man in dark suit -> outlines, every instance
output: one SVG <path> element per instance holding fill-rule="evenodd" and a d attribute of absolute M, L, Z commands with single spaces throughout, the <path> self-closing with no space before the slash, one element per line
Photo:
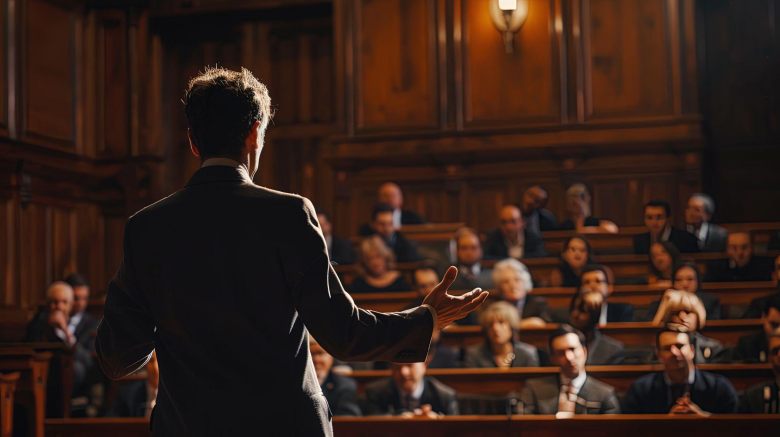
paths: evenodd
<path fill-rule="evenodd" d="M 748 232 L 736 232 L 728 235 L 726 252 L 728 259 L 713 260 L 707 264 L 707 281 L 715 282 L 770 281 L 773 269 L 772 260 L 766 257 L 754 256 L 753 251 L 751 237 Z"/>
<path fill-rule="evenodd" d="M 763 310 L 766 306 L 767 302 L 780 294 L 780 254 L 774 260 L 774 267 L 773 280 L 777 286 L 777 291 L 768 295 L 753 299 L 743 314 L 741 318 L 759 318 L 762 316 Z"/>
<path fill-rule="evenodd" d="M 334 358 L 317 343 L 313 336 L 309 336 L 309 347 L 318 381 L 328 403 L 330 410 L 334 416 L 361 416 L 361 411 L 357 399 L 357 385 L 354 379 L 334 373 L 332 370 L 334 362 Z"/>
<path fill-rule="evenodd" d="M 485 243 L 485 258 L 490 259 L 502 259 L 510 257 L 517 259 L 527 258 L 542 257 L 546 255 L 543 242 L 540 235 L 526 230 L 522 214 L 515 205 L 505 205 L 499 213 L 500 227 L 488 233 Z"/>
<path fill-rule="evenodd" d="M 492 279 L 492 269 L 482 266 L 483 254 L 482 246 L 478 234 L 473 229 L 464 227 L 457 230 L 453 238 L 455 243 L 456 257 L 456 261 L 460 274 L 453 285 L 453 289 L 458 290 L 465 290 L 478 287 L 484 289 L 492 288 L 493 284 Z"/>
<path fill-rule="evenodd" d="M 768 343 L 768 348 L 770 355 L 769 360 L 771 364 L 775 379 L 757 384 L 748 388 L 744 393 L 740 401 L 740 412 L 744 413 L 765 414 L 776 414 L 780 413 L 780 333 L 769 336 Z"/>
<path fill-rule="evenodd" d="M 634 236 L 633 243 L 635 254 L 648 254 L 652 243 L 669 241 L 676 246 L 681 253 L 700 252 L 697 238 L 692 234 L 686 231 L 674 228 L 671 224 L 671 207 L 668 202 L 659 200 L 652 200 L 645 205 L 644 210 L 644 222 L 649 232 Z"/>
<path fill-rule="evenodd" d="M 525 190 L 522 197 L 521 206 L 526 232 L 534 234 L 541 239 L 543 231 L 554 230 L 558 228 L 557 220 L 553 213 L 544 208 L 548 201 L 548 193 L 544 188 L 538 185 L 533 185 Z"/>
<path fill-rule="evenodd" d="M 634 308 L 631 304 L 617 303 L 609 303 L 608 299 L 613 290 L 611 271 L 605 265 L 593 264 L 584 267 L 580 277 L 580 282 L 579 293 L 598 293 L 603 297 L 601 309 L 598 320 L 598 325 L 603 325 L 612 322 L 628 322 L 633 321 Z"/>
<path fill-rule="evenodd" d="M 757 333 L 744 336 L 739 339 L 737 345 L 732 353 L 732 361 L 751 363 L 763 363 L 768 361 L 769 353 L 767 347 L 768 338 L 776 334 L 780 334 L 780 294 L 775 294 L 771 299 L 767 300 L 764 306 L 761 317 L 762 323 L 762 331 Z"/>
<path fill-rule="evenodd" d="M 115 380 L 142 368 L 154 349 L 158 356 L 161 388 L 151 421 L 152 435 L 239 435 L 264 423 L 274 423 L 274 428 L 293 435 L 332 435 L 330 415 L 310 358 L 308 339 L 309 330 L 329 353 L 343 361 L 365 360 L 424 361 L 433 329 L 440 329 L 476 308 L 488 295 L 474 291 L 463 299 L 445 293 L 458 272 L 452 266 L 421 307 L 391 314 L 360 310 L 344 290 L 328 258 L 326 245 L 311 202 L 305 198 L 260 187 L 253 183 L 270 115 L 270 100 L 265 87 L 246 69 L 237 72 L 218 68 L 209 68 L 190 82 L 184 98 L 191 149 L 203 164 L 183 189 L 133 215 L 125 226 L 123 262 L 110 284 L 96 343 L 98 360 L 105 375 Z"/>
<path fill-rule="evenodd" d="M 339 238 L 333 235 L 332 230 L 332 226 L 328 216 L 322 212 L 318 212 L 318 219 L 323 235 L 325 239 L 330 259 L 337 264 L 354 264 L 357 258 L 355 251 L 351 242 L 345 239 Z"/>
<path fill-rule="evenodd" d="M 398 262 L 408 262 L 417 261 L 421 259 L 415 244 L 407 239 L 400 231 L 397 231 L 393 224 L 393 210 L 391 206 L 382 203 L 375 205 L 372 214 L 372 221 L 369 228 L 361 230 L 361 235 L 368 236 L 376 234 L 380 236 L 388 247 L 392 249 Z"/>
<path fill-rule="evenodd" d="M 527 380 L 520 396 L 525 414 L 554 414 L 561 415 L 584 414 L 620 414 L 620 407 L 614 388 L 587 375 L 585 367 L 589 350 L 585 345 L 585 336 L 573 327 L 564 324 L 551 334 L 548 341 L 549 345 L 551 361 L 560 368 L 560 373 L 555 376 L 531 379 Z"/>
<path fill-rule="evenodd" d="M 391 415 L 437 417 L 441 415 L 458 415 L 458 406 L 455 391 L 432 377 L 425 377 L 426 367 L 425 363 L 394 363 L 391 367 L 392 377 L 373 382 L 366 387 L 365 394 L 366 399 L 365 408 L 366 415 Z"/>
<path fill-rule="evenodd" d="M 695 193 L 689 198 L 685 214 L 686 230 L 697 238 L 699 249 L 703 252 L 721 252 L 725 251 L 728 231 L 722 227 L 710 222 L 715 209 L 715 205 L 713 200 L 710 196 L 703 193 Z"/>
<path fill-rule="evenodd" d="M 393 209 L 393 221 L 395 228 L 400 229 L 404 225 L 414 225 L 426 223 L 425 219 L 412 210 L 403 209 L 403 194 L 399 185 L 393 182 L 386 182 L 379 186 L 377 193 L 377 202 L 390 205 Z"/>
<path fill-rule="evenodd" d="M 570 305 L 569 323 L 584 334 L 588 353 L 586 365 L 610 365 L 621 364 L 624 358 L 624 345 L 619 341 L 602 334 L 598 327 L 599 318 L 602 312 L 604 298 L 602 294 L 593 292 L 589 293 L 578 293 L 574 296 Z"/>
<path fill-rule="evenodd" d="M 628 414 L 692 414 L 707 416 L 714 413 L 723 414 L 737 412 L 737 395 L 729 380 L 720 375 L 698 370 L 694 363 L 695 350 L 690 333 L 672 330 L 667 328 L 658 332 L 656 339 L 657 354 L 664 367 L 664 371 L 642 376 L 632 384 L 624 400 L 622 411 Z"/>
<path fill-rule="evenodd" d="M 94 340 L 99 321 L 96 317 L 86 311 L 89 303 L 90 289 L 89 285 L 85 278 L 76 272 L 66 277 L 65 282 L 72 286 L 74 299 L 68 324 L 70 329 L 82 347 L 84 353 L 76 355 L 73 363 L 76 380 L 82 383 L 74 386 L 74 395 L 86 395 L 88 390 L 87 385 L 95 381 L 100 372 L 96 369 L 93 356 L 94 346 Z"/>

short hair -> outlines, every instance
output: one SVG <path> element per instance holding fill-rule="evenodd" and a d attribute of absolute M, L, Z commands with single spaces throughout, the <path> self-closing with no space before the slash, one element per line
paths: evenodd
<path fill-rule="evenodd" d="M 507 322 L 512 327 L 513 331 L 519 329 L 520 321 L 520 317 L 517 308 L 506 302 L 500 301 L 492 304 L 485 309 L 479 316 L 479 323 L 483 330 L 483 331 L 487 329 L 487 325 L 497 319 L 501 319 Z"/>
<path fill-rule="evenodd" d="M 704 193 L 695 193 L 690 196 L 690 198 L 697 198 L 701 200 L 703 204 L 705 212 L 711 216 L 715 210 L 715 205 L 714 201 L 712 197 Z"/>
<path fill-rule="evenodd" d="M 89 287 L 89 284 L 83 276 L 78 273 L 72 273 L 65 278 L 64 281 L 74 288 L 79 287 Z"/>
<path fill-rule="evenodd" d="M 202 158 L 218 156 L 234 157 L 239 155 L 244 146 L 245 140 L 255 122 L 260 121 L 262 133 L 272 117 L 270 98 L 267 88 L 248 70 L 244 68 L 238 71 L 215 67 L 207 67 L 204 71 L 190 80 L 182 100 L 185 106 L 185 112 L 192 139 Z"/>
<path fill-rule="evenodd" d="M 660 207 L 664 209 L 665 215 L 667 218 L 671 216 L 671 206 L 668 201 L 660 200 L 651 200 L 644 205 L 644 209 L 647 209 L 649 207 Z"/>
<path fill-rule="evenodd" d="M 603 273 L 608 284 L 612 284 L 612 273 L 610 269 L 606 266 L 601 264 L 589 264 L 584 267 L 580 275 L 580 288 L 582 285 L 585 274 L 590 272 L 599 271 Z"/>
<path fill-rule="evenodd" d="M 568 324 L 562 324 L 549 335 L 548 340 L 548 348 L 551 354 L 554 351 L 552 346 L 555 339 L 569 334 L 575 334 L 579 340 L 582 347 L 587 347 L 587 342 L 586 337 L 583 332 L 579 330 Z"/>
<path fill-rule="evenodd" d="M 374 235 L 361 240 L 359 248 L 360 268 L 363 269 L 365 264 L 364 263 L 366 257 L 369 252 L 374 251 L 378 252 L 386 261 L 388 270 L 392 270 L 395 269 L 395 256 L 393 252 L 384 242 L 381 237 L 377 235 Z"/>
<path fill-rule="evenodd" d="M 69 295 L 71 302 L 74 298 L 74 294 L 73 289 L 71 285 L 64 281 L 59 280 L 53 282 L 49 284 L 46 290 L 46 296 L 49 300 L 52 296 L 54 289 L 62 287 Z"/>
<path fill-rule="evenodd" d="M 512 258 L 508 258 L 496 263 L 493 268 L 492 277 L 494 283 L 498 283 L 500 278 L 507 272 L 514 272 L 521 280 L 527 292 L 531 292 L 533 288 L 533 282 L 528 268 L 522 263 L 516 259 Z"/>
<path fill-rule="evenodd" d="M 660 336 L 665 333 L 670 332 L 677 334 L 684 334 L 688 339 L 690 346 L 695 348 L 695 342 L 692 332 L 683 331 L 674 327 L 664 326 L 656 332 L 655 339 L 656 345 L 656 349 L 659 344 Z"/>
<path fill-rule="evenodd" d="M 678 272 L 678 271 L 684 268 L 689 268 L 693 270 L 697 281 L 697 287 L 696 292 L 700 291 L 702 285 L 703 279 L 699 268 L 697 264 L 689 261 L 684 262 L 680 263 L 673 269 L 672 279 L 673 283 Z"/>
<path fill-rule="evenodd" d="M 768 316 L 770 309 L 774 308 L 775 310 L 780 311 L 780 293 L 776 293 L 766 300 L 762 313 L 763 314 Z"/>
<path fill-rule="evenodd" d="M 663 273 L 654 266 L 652 255 L 652 245 L 658 244 L 662 246 L 664 250 L 668 253 L 671 259 L 672 275 L 669 279 L 674 280 L 675 267 L 680 261 L 680 253 L 676 246 L 669 241 L 662 241 L 658 242 L 651 243 L 651 248 L 648 252 L 649 269 L 652 274 L 661 279 Z"/>
<path fill-rule="evenodd" d="M 377 216 L 382 213 L 393 213 L 394 211 L 393 207 L 388 204 L 384 203 L 376 203 L 372 211 L 371 219 L 372 221 L 376 220 Z"/>
<path fill-rule="evenodd" d="M 566 197 L 578 197 L 585 201 L 590 201 L 590 194 L 588 189 L 585 184 L 581 183 L 573 183 L 566 191 Z"/>
<path fill-rule="evenodd" d="M 663 295 L 653 321 L 654 325 L 668 324 L 672 316 L 682 311 L 697 313 L 698 321 L 697 331 L 705 327 L 707 316 L 706 310 L 700 298 L 695 294 L 680 290 L 669 289 Z"/>
<path fill-rule="evenodd" d="M 476 237 L 478 241 L 479 239 L 479 235 L 475 229 L 468 227 L 461 227 L 454 233 L 453 238 L 457 246 L 458 242 L 463 236 L 468 235 L 472 235 Z"/>

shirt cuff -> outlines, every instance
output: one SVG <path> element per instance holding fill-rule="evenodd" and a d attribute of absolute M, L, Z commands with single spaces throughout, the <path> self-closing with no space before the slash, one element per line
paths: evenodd
<path fill-rule="evenodd" d="M 433 327 L 432 334 L 438 330 L 438 321 L 437 312 L 433 306 L 427 304 L 423 304 L 420 306 L 427 308 L 431 313 L 433 320 Z"/>

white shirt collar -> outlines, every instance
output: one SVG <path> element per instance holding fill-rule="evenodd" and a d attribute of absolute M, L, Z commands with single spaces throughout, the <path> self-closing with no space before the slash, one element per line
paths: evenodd
<path fill-rule="evenodd" d="M 393 223 L 395 229 L 400 229 L 402 226 L 401 218 L 402 216 L 402 212 L 400 208 L 393 210 L 393 217 L 392 215 Z"/>
<path fill-rule="evenodd" d="M 668 241 L 670 237 L 672 229 L 672 227 L 671 226 L 667 226 L 665 230 L 662 233 L 660 237 L 659 241 L 664 242 Z"/>
<path fill-rule="evenodd" d="M 709 226 L 707 222 L 703 222 L 697 231 L 694 225 L 687 225 L 687 230 L 691 233 L 695 235 L 698 239 L 700 248 L 704 245 L 708 234 L 708 230 Z"/>
<path fill-rule="evenodd" d="M 69 330 L 71 334 L 75 334 L 75 328 L 77 327 L 81 320 L 83 316 L 83 312 L 84 311 L 71 315 L 68 324 L 68 330 Z"/>
<path fill-rule="evenodd" d="M 419 400 L 422 396 L 424 389 L 424 379 L 419 382 L 419 383 L 412 394 L 412 397 L 417 400 Z"/>
<path fill-rule="evenodd" d="M 578 376 L 571 380 L 561 375 L 561 385 L 569 385 L 573 388 L 571 390 L 574 395 L 578 394 L 585 382 L 587 375 L 585 371 L 582 371 Z"/>
<path fill-rule="evenodd" d="M 599 319 L 599 325 L 602 326 L 606 325 L 608 321 L 608 303 L 606 302 L 605 301 L 603 305 L 602 305 L 600 314 Z"/>

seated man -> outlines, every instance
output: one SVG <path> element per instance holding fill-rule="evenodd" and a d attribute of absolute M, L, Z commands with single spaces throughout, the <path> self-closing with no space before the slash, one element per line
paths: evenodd
<path fill-rule="evenodd" d="M 377 204 L 372 213 L 372 221 L 369 229 L 361 230 L 361 235 L 368 236 L 375 234 L 380 236 L 393 251 L 398 262 L 405 262 L 418 261 L 420 257 L 415 244 L 404 237 L 403 234 L 397 231 L 393 224 L 393 209 L 390 205 L 384 204 Z"/>
<path fill-rule="evenodd" d="M 737 395 L 729 380 L 721 375 L 698 370 L 694 362 L 695 351 L 691 335 L 686 332 L 680 332 L 667 328 L 658 332 L 656 339 L 657 354 L 664 367 L 663 372 L 649 374 L 641 377 L 632 384 L 625 398 L 622 409 L 625 414 L 694 414 L 707 417 L 713 413 L 723 414 L 737 412 Z"/>
<path fill-rule="evenodd" d="M 548 341 L 552 362 L 561 369 L 558 375 L 527 380 L 520 396 L 525 414 L 620 414 L 620 407 L 614 388 L 587 375 L 585 368 L 588 352 L 583 334 L 565 323 L 551 334 Z"/>
<path fill-rule="evenodd" d="M 760 318 L 767 302 L 780 294 L 780 254 L 774 258 L 774 264 L 773 281 L 777 287 L 777 291 L 769 295 L 753 299 L 744 313 L 743 312 L 742 318 L 748 319 L 755 318 Z"/>
<path fill-rule="evenodd" d="M 570 305 L 570 324 L 582 332 L 586 340 L 585 344 L 589 352 L 586 364 L 591 365 L 606 365 L 621 364 L 624 358 L 624 345 L 619 341 L 602 334 L 598 327 L 598 322 L 603 306 L 603 296 L 599 293 L 579 293 L 574 296 Z"/>
<path fill-rule="evenodd" d="M 708 263 L 707 268 L 706 280 L 712 282 L 770 281 L 772 270 L 771 260 L 765 257 L 754 256 L 750 234 L 746 232 L 737 232 L 728 235 L 726 253 L 729 259 L 714 260 Z"/>
<path fill-rule="evenodd" d="M 611 322 L 628 322 L 633 320 L 634 310 L 633 305 L 622 303 L 608 303 L 608 298 L 612 293 L 613 289 L 612 284 L 612 275 L 610 270 L 605 266 L 597 264 L 594 264 L 584 267 L 580 277 L 580 282 L 579 293 L 599 293 L 603 297 L 601 310 L 598 321 L 598 325 L 604 325 Z"/>
<path fill-rule="evenodd" d="M 316 374 L 323 393 L 328 402 L 331 411 L 334 416 L 360 416 L 361 412 L 357 400 L 357 383 L 351 378 L 337 374 L 332 371 L 334 359 L 310 334 L 309 339 L 310 351 Z"/>
<path fill-rule="evenodd" d="M 471 290 L 478 287 L 484 289 L 488 289 L 493 286 L 491 269 L 482 267 L 483 253 L 481 243 L 476 231 L 470 228 L 465 227 L 459 229 L 455 234 L 453 238 L 455 243 L 458 272 L 458 276 L 451 287 L 452 290 Z"/>
<path fill-rule="evenodd" d="M 489 259 L 504 259 L 509 257 L 517 259 L 525 258 L 542 257 L 546 255 L 543 242 L 540 236 L 526 230 L 520 209 L 513 205 L 506 205 L 501 210 L 499 214 L 500 227 L 488 233 L 485 243 L 485 256 Z"/>
<path fill-rule="evenodd" d="M 635 235 L 633 241 L 634 253 L 639 254 L 648 254 L 652 243 L 669 241 L 675 245 L 680 252 L 686 253 L 699 251 L 698 240 L 694 235 L 686 231 L 674 228 L 671 224 L 671 207 L 667 201 L 654 200 L 647 203 L 644 208 L 644 223 L 648 230 L 647 233 Z"/>
<path fill-rule="evenodd" d="M 156 353 L 153 353 L 145 368 L 146 372 L 146 379 L 141 381 L 133 381 L 122 384 L 116 398 L 107 414 L 111 417 L 144 417 L 149 418 L 156 403 L 159 384 L 159 368 Z"/>
<path fill-rule="evenodd" d="M 736 347 L 733 351 L 733 361 L 751 363 L 760 363 L 767 362 L 768 358 L 767 342 L 769 337 L 780 332 L 780 295 L 776 294 L 766 302 L 762 314 L 762 331 L 755 334 L 747 335 L 740 338 Z"/>
<path fill-rule="evenodd" d="M 392 222 L 394 229 L 399 230 L 404 225 L 426 224 L 426 220 L 413 211 L 402 209 L 403 205 L 403 195 L 401 189 L 396 183 L 390 182 L 386 182 L 379 186 L 377 192 L 377 203 L 387 205 L 391 208 L 392 216 Z M 371 224 L 363 224 L 359 230 L 359 235 L 366 236 L 372 233 Z"/>
<path fill-rule="evenodd" d="M 330 221 L 328 215 L 322 212 L 317 212 L 318 220 L 324 237 L 326 242 L 329 257 L 331 261 L 337 264 L 352 264 L 356 262 L 356 254 L 351 242 L 345 239 L 339 238 L 333 235 L 332 230 L 332 226 Z"/>
<path fill-rule="evenodd" d="M 437 417 L 441 415 L 458 415 L 458 406 L 455 391 L 433 378 L 425 376 L 426 364 L 419 363 L 393 363 L 391 367 L 392 377 L 370 383 L 365 390 L 366 403 L 365 410 L 366 415 L 391 415 L 414 416 Z"/>
<path fill-rule="evenodd" d="M 780 382 L 780 333 L 769 336 L 768 346 L 770 357 L 770 361 L 775 379 L 754 385 L 746 390 L 740 400 L 740 412 L 744 413 L 765 414 L 776 414 L 780 413 L 780 392 L 779 388 Z"/>
<path fill-rule="evenodd" d="M 521 328 L 532 326 L 542 326 L 546 323 L 552 321 L 546 300 L 542 297 L 530 295 L 533 289 L 532 278 L 526 266 L 516 259 L 508 258 L 495 264 L 493 271 L 493 282 L 500 298 L 512 305 L 516 309 L 521 320 L 520 324 Z"/>
<path fill-rule="evenodd" d="M 689 198 L 685 214 L 686 230 L 697 238 L 699 249 L 704 252 L 723 252 L 726 248 L 726 240 L 728 235 L 728 231 L 722 227 L 710 222 L 715 208 L 714 200 L 708 195 L 701 193 L 695 193 Z"/>
<path fill-rule="evenodd" d="M 548 194 L 546 190 L 538 185 L 533 185 L 525 190 L 522 197 L 521 208 L 526 231 L 535 234 L 541 239 L 543 231 L 553 230 L 557 229 L 557 220 L 553 213 L 545 209 L 548 199 Z"/>

